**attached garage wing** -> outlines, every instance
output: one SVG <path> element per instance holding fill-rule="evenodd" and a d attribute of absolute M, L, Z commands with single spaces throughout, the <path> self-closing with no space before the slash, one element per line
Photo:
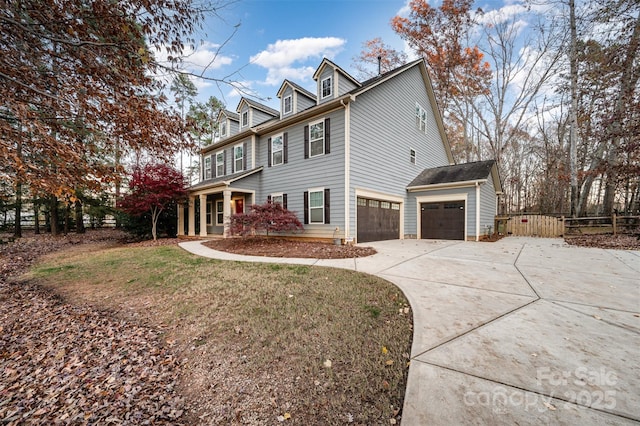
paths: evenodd
<path fill-rule="evenodd" d="M 400 203 L 367 198 L 357 197 L 357 243 L 396 239 L 400 238 Z"/>
<path fill-rule="evenodd" d="M 421 203 L 421 238 L 428 239 L 465 240 L 465 234 L 464 230 L 465 224 L 465 201 L 461 200 L 459 201 L 433 202 L 431 203 Z"/>

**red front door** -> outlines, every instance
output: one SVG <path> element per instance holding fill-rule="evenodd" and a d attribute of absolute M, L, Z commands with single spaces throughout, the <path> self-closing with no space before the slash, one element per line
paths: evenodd
<path fill-rule="evenodd" d="M 242 199 L 236 199 L 235 202 L 235 214 L 244 213 L 244 200 Z"/>

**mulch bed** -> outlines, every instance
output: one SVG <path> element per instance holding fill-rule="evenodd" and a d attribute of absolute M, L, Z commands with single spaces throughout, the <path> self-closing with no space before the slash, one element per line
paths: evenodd
<path fill-rule="evenodd" d="M 212 249 L 244 255 L 293 258 L 339 259 L 365 257 L 375 254 L 376 250 L 370 247 L 347 245 L 334 245 L 329 243 L 277 238 L 253 237 L 251 238 L 235 238 L 219 239 L 207 241 L 204 245 Z"/>

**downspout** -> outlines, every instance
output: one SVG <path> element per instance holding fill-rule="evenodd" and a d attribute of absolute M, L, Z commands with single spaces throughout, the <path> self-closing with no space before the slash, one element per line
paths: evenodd
<path fill-rule="evenodd" d="M 476 213 L 475 211 L 476 217 L 476 234 L 475 241 L 479 241 L 480 233 L 480 183 L 476 181 Z"/>
<path fill-rule="evenodd" d="M 345 103 L 343 98 L 340 102 L 345 109 L 345 132 L 344 136 L 345 140 L 345 160 L 344 171 L 345 175 L 344 188 L 344 228 L 345 226 L 344 234 L 345 242 L 350 236 L 350 103 Z"/>

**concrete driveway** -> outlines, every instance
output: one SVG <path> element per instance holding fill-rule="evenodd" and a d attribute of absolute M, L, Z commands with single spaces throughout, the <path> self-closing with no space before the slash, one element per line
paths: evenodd
<path fill-rule="evenodd" d="M 560 424 L 575 425 L 640 424 L 640 252 L 578 248 L 567 245 L 560 239 L 509 238 L 491 243 L 420 240 L 402 240 L 368 243 L 379 251 L 374 257 L 347 260 L 269 259 L 278 262 L 311 264 L 352 269 L 377 275 L 395 283 L 410 300 L 414 317 L 414 336 L 408 382 L 402 418 L 402 425 L 477 425 L 517 424 L 521 425 Z M 232 260 L 266 260 L 212 251 L 196 242 L 180 243 L 183 248 L 201 255 Z"/>

